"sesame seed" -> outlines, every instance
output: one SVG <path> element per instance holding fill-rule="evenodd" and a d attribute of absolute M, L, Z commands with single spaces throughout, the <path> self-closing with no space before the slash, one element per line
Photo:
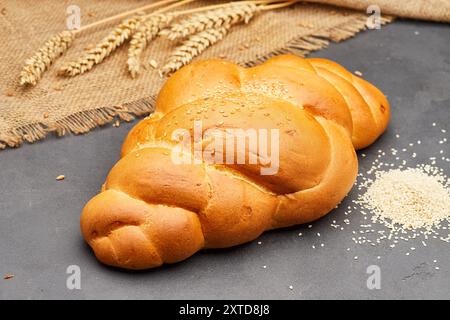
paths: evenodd
<path fill-rule="evenodd" d="M 158 66 L 158 64 L 155 60 L 151 59 L 150 61 L 149 59 L 149 64 L 152 68 L 156 69 Z"/>

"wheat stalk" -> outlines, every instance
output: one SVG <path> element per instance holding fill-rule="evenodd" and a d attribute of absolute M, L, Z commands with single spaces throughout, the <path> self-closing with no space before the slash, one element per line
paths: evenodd
<path fill-rule="evenodd" d="M 174 51 L 169 58 L 167 62 L 161 70 L 162 74 L 167 75 L 179 69 L 183 66 L 189 63 L 197 56 L 214 44 L 223 39 L 228 32 L 231 27 L 230 25 L 225 25 L 215 29 L 208 29 L 200 32 L 191 36 L 186 40 L 178 47 Z"/>
<path fill-rule="evenodd" d="M 157 36 L 160 31 L 170 23 L 173 18 L 173 16 L 169 14 L 156 14 L 151 16 L 147 19 L 140 23 L 130 42 L 130 46 L 128 52 L 128 59 L 127 61 L 128 69 L 132 77 L 135 78 L 140 71 L 140 57 L 143 52 L 150 41 Z"/>
<path fill-rule="evenodd" d="M 142 20 L 142 17 L 136 15 L 136 17 L 124 20 L 107 36 L 93 48 L 89 50 L 81 57 L 63 66 L 60 70 L 60 74 L 67 76 L 73 76 L 84 73 L 92 69 L 96 65 L 100 63 L 109 56 L 127 40 L 129 39 L 139 24 Z"/>
<path fill-rule="evenodd" d="M 75 32 L 66 30 L 56 35 L 50 39 L 39 49 L 35 55 L 25 61 L 25 64 L 20 74 L 20 85 L 24 86 L 29 85 L 36 85 L 41 78 L 43 74 L 55 60 L 68 50 L 75 37 Z"/>
<path fill-rule="evenodd" d="M 161 33 L 166 36 L 171 40 L 182 38 L 213 28 L 219 28 L 226 25 L 230 26 L 242 22 L 248 23 L 259 9 L 257 5 L 253 3 L 237 3 L 230 6 L 204 12 L 196 14 L 173 25 L 168 29 L 162 31 Z"/>
<path fill-rule="evenodd" d="M 64 65 L 59 72 L 67 76 L 73 76 L 84 73 L 100 63 L 125 42 L 130 39 L 138 27 L 142 28 L 137 36 L 133 38 L 133 43 L 129 53 L 128 67 L 133 77 L 139 72 L 139 57 L 151 39 L 156 36 L 154 26 L 149 22 L 142 26 L 141 23 L 157 13 L 161 13 L 197 0 L 160 0 L 148 5 L 112 16 L 85 26 L 80 29 L 71 31 L 63 31 L 46 42 L 33 57 L 27 59 L 20 75 L 20 85 L 35 85 L 52 63 L 60 56 L 66 52 L 77 35 L 81 32 L 126 16 L 155 7 L 168 5 L 152 14 L 126 19 L 118 26 L 94 48 L 86 52 L 82 57 Z M 203 12 L 174 25 L 169 31 L 169 38 L 174 39 L 188 37 L 182 46 L 178 47 L 163 69 L 165 73 L 177 70 L 207 48 L 224 37 L 232 25 L 243 21 L 247 23 L 259 10 L 270 10 L 292 5 L 300 0 L 294 0 L 285 2 L 285 0 L 254 0 L 250 1 L 236 1 L 225 4 L 210 5 L 171 13 L 172 17 Z"/>

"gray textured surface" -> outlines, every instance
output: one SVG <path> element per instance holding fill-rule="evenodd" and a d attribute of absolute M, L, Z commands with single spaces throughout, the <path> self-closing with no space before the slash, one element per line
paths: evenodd
<path fill-rule="evenodd" d="M 430 242 L 425 249 L 418 243 L 403 244 L 392 250 L 386 244 L 377 247 L 355 246 L 351 240 L 351 227 L 341 232 L 328 226 L 333 219 L 343 220 L 345 210 L 339 209 L 314 224 L 312 229 L 302 226 L 265 233 L 258 241 L 226 250 L 201 252 L 185 262 L 145 272 L 131 273 L 108 268 L 99 264 L 81 238 L 79 230 L 79 215 L 84 204 L 97 192 L 107 173 L 118 158 L 120 146 L 132 124 L 116 128 L 108 127 L 84 136 L 57 139 L 51 138 L 44 142 L 24 146 L 19 149 L 0 152 L 0 275 L 15 274 L 12 280 L 0 280 L 0 298 L 208 298 L 264 298 L 287 299 L 312 298 L 450 298 L 450 257 L 449 244 L 437 241 Z M 315 54 L 335 60 L 351 70 L 358 70 L 387 94 L 393 107 L 393 117 L 389 130 L 376 144 L 364 151 L 368 156 L 360 161 L 361 170 L 367 170 L 378 149 L 400 148 L 420 138 L 424 143 L 415 147 L 418 154 L 416 162 L 426 161 L 427 156 L 437 153 L 442 148 L 449 157 L 448 144 L 438 145 L 437 136 L 442 137 L 437 128 L 450 130 L 450 29 L 447 25 L 400 21 L 379 30 L 366 32 L 349 41 L 332 46 Z M 366 268 L 372 264 L 380 265 L 383 284 L 381 290 L 368 290 L 366 286 Z M 66 287 L 66 268 L 73 264 L 81 266 L 82 289 L 70 291 Z M 410 256 L 404 256 L 410 245 L 419 248 Z M 449 174 L 449 162 L 437 162 Z M 68 178 L 61 183 L 54 180 L 60 173 Z M 352 224 L 361 220 L 361 216 L 353 212 Z M 313 250 L 310 246 L 325 243 L 325 248 Z M 343 208 L 355 195 L 354 191 L 345 201 Z M 434 269 L 436 259 L 440 268 L 439 272 Z M 302 239 L 296 235 L 303 231 Z M 315 232 L 322 233 L 319 240 Z M 438 127 L 430 126 L 435 121 Z M 398 132 L 400 139 L 394 138 Z"/>

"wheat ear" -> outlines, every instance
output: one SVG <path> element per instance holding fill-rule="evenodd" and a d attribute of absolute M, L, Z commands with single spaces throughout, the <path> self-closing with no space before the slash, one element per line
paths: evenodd
<path fill-rule="evenodd" d="M 29 85 L 36 85 L 41 78 L 43 74 L 55 60 L 68 50 L 75 37 L 75 32 L 66 30 L 58 34 L 50 39 L 39 49 L 35 55 L 25 61 L 25 64 L 20 74 L 20 83 L 22 86 Z"/>
<path fill-rule="evenodd" d="M 214 44 L 223 39 L 228 32 L 231 26 L 229 25 L 225 25 L 221 27 L 216 29 L 211 29 L 205 30 L 197 34 L 192 35 L 186 40 L 178 47 L 174 51 L 169 58 L 167 62 L 161 70 L 162 74 L 167 75 L 172 73 L 179 69 L 183 66 L 189 63 L 197 56 Z"/>
<path fill-rule="evenodd" d="M 244 3 L 240 4 L 238 3 L 231 6 L 212 10 L 196 14 L 173 25 L 168 29 L 162 31 L 161 33 L 166 36 L 170 40 L 174 40 L 192 35 L 208 29 L 216 29 L 226 25 L 233 25 L 242 22 L 248 23 L 259 9 L 257 5 L 253 3 Z"/>
<path fill-rule="evenodd" d="M 140 71 L 140 58 L 143 52 L 150 41 L 157 36 L 160 31 L 170 23 L 173 18 L 173 16 L 169 14 L 156 14 L 151 16 L 147 19 L 140 23 L 130 42 L 130 46 L 128 50 L 128 59 L 127 61 L 128 69 L 132 77 L 135 78 Z"/>
<path fill-rule="evenodd" d="M 96 65 L 100 63 L 119 47 L 127 40 L 128 40 L 136 29 L 138 25 L 143 19 L 139 16 L 124 20 L 107 36 L 93 48 L 88 51 L 81 57 L 63 66 L 60 70 L 60 74 L 67 76 L 73 76 L 84 73 L 92 69 Z"/>

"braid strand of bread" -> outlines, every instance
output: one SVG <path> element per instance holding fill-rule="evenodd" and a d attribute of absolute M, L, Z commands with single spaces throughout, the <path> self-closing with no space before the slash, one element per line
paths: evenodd
<path fill-rule="evenodd" d="M 336 63 L 322 59 L 304 59 L 291 55 L 283 55 L 271 59 L 259 66 L 246 69 L 224 60 L 211 60 L 194 62 L 175 73 L 162 88 L 157 100 L 156 113 L 140 122 L 131 130 L 122 147 L 122 157 L 109 173 L 101 193 L 91 199 L 84 209 L 81 218 L 81 232 L 99 260 L 105 264 L 130 269 L 144 269 L 184 260 L 203 248 L 224 248 L 254 240 L 266 230 L 310 222 L 330 212 L 347 194 L 355 181 L 358 165 L 355 149 L 363 148 L 374 142 L 386 128 L 390 117 L 389 103 L 379 90 L 364 80 L 355 76 Z M 209 129 L 248 128 L 279 129 L 279 170 L 273 175 L 260 175 L 261 164 L 253 164 L 175 163 L 171 155 L 177 143 L 171 135 L 180 127 L 193 133 L 195 120 L 202 120 L 202 133 Z M 261 157 L 260 151 L 247 146 L 245 152 Z M 233 149 L 232 157 L 239 156 Z"/>

